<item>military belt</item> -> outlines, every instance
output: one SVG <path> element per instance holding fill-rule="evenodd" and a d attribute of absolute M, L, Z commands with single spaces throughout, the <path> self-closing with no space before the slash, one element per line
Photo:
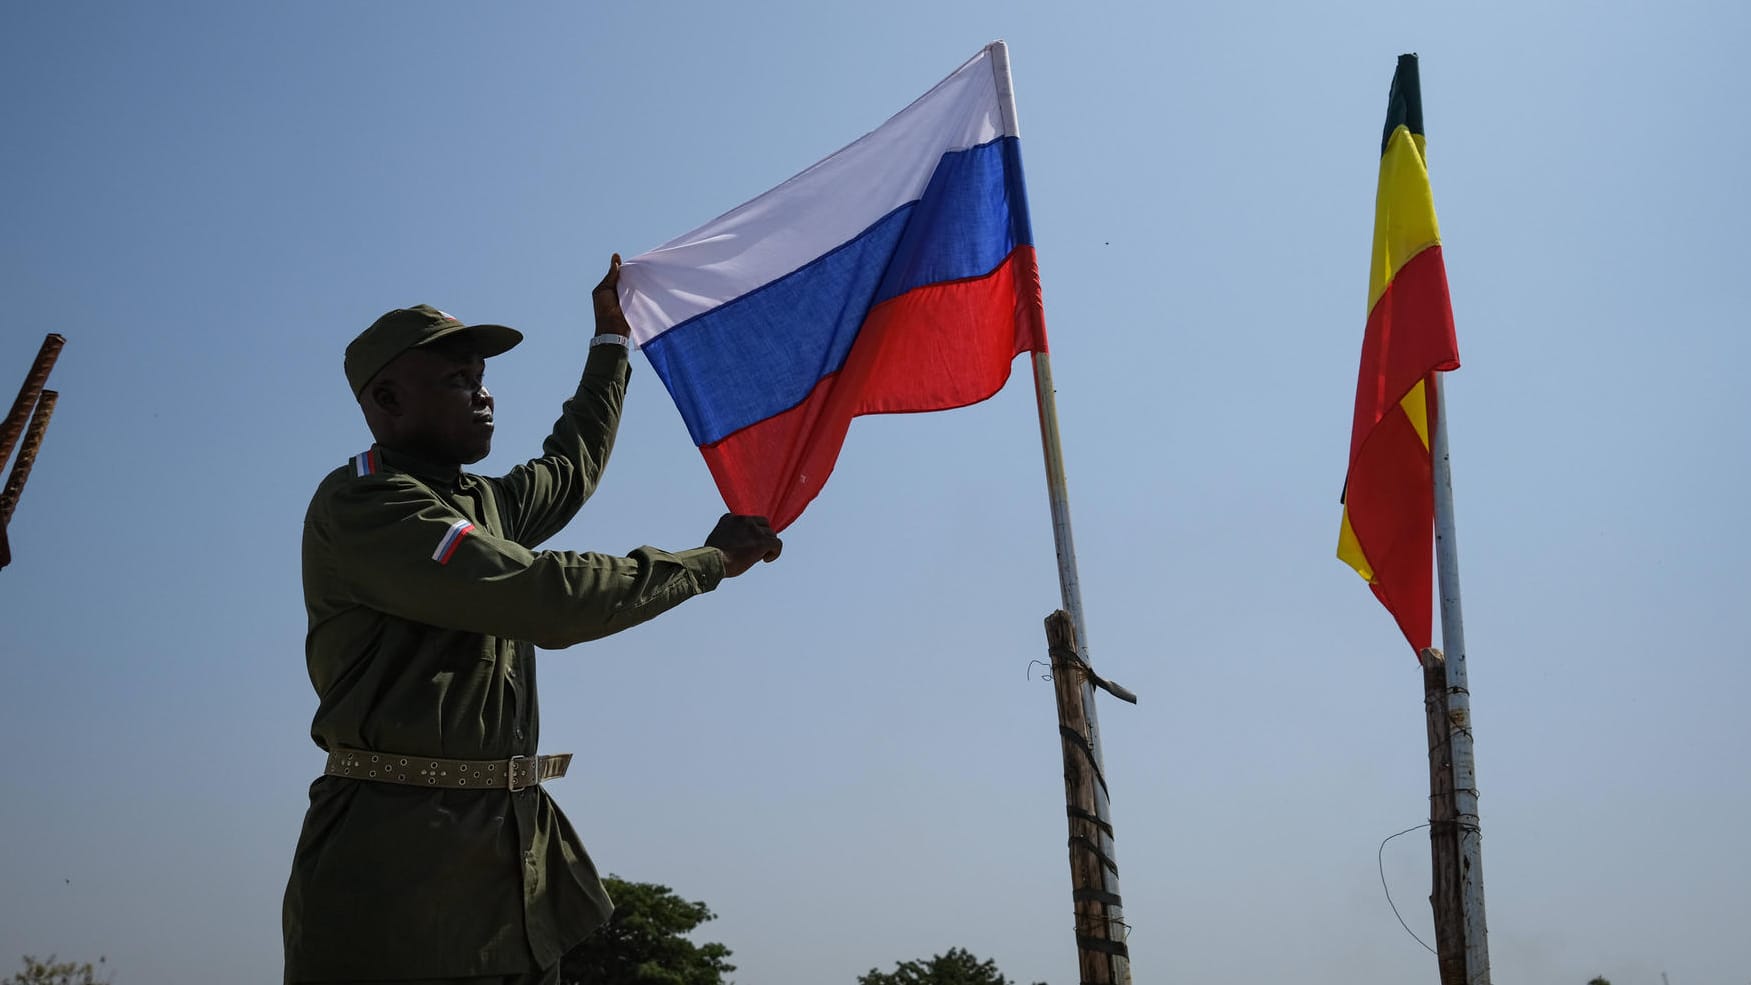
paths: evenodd
<path fill-rule="evenodd" d="M 508 789 L 513 792 L 564 776 L 573 754 L 513 756 L 505 760 L 456 760 L 337 748 L 329 753 L 325 775 L 406 785 L 472 789 Z"/>

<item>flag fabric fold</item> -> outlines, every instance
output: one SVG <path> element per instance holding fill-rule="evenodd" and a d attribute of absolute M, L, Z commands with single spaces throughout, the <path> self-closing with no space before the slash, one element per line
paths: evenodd
<path fill-rule="evenodd" d="M 776 187 L 699 228 L 624 263 L 618 290 L 635 339 L 670 393 L 731 511 L 769 516 L 776 530 L 786 527 L 823 488 L 855 415 L 944 410 L 986 400 L 1006 384 L 1015 355 L 1046 349 L 1043 307 L 1003 44 L 995 42 L 882 126 Z"/>
<path fill-rule="evenodd" d="M 1418 66 L 1415 54 L 1401 55 L 1392 84 L 1382 144 L 1369 287 L 1369 308 L 1361 357 L 1337 556 L 1363 576 L 1415 651 L 1431 646 L 1434 501 L 1430 444 L 1436 412 L 1434 373 L 1458 369 L 1459 359 L 1436 215 L 1427 171 Z"/>

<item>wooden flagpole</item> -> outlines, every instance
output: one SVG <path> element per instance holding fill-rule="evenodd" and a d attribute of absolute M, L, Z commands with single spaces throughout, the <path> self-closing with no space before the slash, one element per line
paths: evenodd
<path fill-rule="evenodd" d="M 1135 697 L 1122 688 L 1099 678 L 1077 654 L 1078 642 L 1070 615 L 1060 609 L 1046 619 L 1046 634 L 1059 720 L 1069 832 L 1069 857 L 1081 985 L 1127 985 L 1130 981 L 1128 944 L 1113 848 L 1114 831 L 1109 817 L 1107 781 L 1091 738 L 1092 693 L 1097 685 L 1134 704 Z"/>

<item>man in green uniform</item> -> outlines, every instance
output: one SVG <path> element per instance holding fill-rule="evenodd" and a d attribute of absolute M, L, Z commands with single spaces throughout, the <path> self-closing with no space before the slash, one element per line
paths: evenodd
<path fill-rule="evenodd" d="M 560 957 L 602 923 L 613 908 L 583 845 L 540 782 L 562 775 L 570 756 L 536 756 L 539 731 L 534 645 L 557 650 L 639 624 L 779 553 L 782 545 L 763 518 L 725 515 L 700 548 L 672 553 L 644 546 L 624 556 L 535 549 L 565 526 L 596 487 L 614 441 L 629 373 L 628 329 L 617 299 L 618 255 L 593 295 L 597 329 L 581 379 L 538 457 L 495 479 L 461 471 L 490 451 L 494 404 L 483 383 L 484 359 L 515 346 L 522 335 L 501 325 L 469 325 L 426 305 L 388 312 L 348 346 L 344 368 L 376 442 L 321 482 L 306 515 L 303 545 L 308 669 L 319 699 L 311 736 L 329 755 L 325 774 L 314 783 L 284 902 L 285 979 L 288 983 L 449 982 L 502 985 L 557 982 Z"/>

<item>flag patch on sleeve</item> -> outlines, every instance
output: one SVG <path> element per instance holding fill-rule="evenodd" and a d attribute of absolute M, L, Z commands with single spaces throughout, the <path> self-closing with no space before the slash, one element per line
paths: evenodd
<path fill-rule="evenodd" d="M 449 562 L 463 538 L 475 528 L 469 520 L 457 520 L 448 528 L 431 557 L 441 565 Z"/>
<path fill-rule="evenodd" d="M 352 460 L 356 477 L 362 477 L 374 474 L 378 471 L 377 455 L 374 449 L 370 449 L 355 456 Z"/>

